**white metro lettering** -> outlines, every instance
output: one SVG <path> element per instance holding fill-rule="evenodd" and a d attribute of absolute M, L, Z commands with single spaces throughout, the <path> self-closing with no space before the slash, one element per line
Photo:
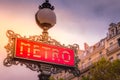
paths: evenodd
<path fill-rule="evenodd" d="M 33 48 L 33 56 L 39 58 L 41 58 L 40 51 L 39 47 L 40 48 L 38 45 L 34 45 Z"/>
<path fill-rule="evenodd" d="M 49 47 L 41 47 L 44 49 L 45 59 L 49 58 L 48 57 L 48 54 L 50 53 L 48 53 L 50 49 Z"/>
<path fill-rule="evenodd" d="M 23 39 L 19 39 L 19 37 L 17 40 L 15 52 L 16 52 L 15 55 L 16 58 L 31 60 L 42 62 L 51 63 L 61 65 L 70 66 L 74 66 L 74 51 L 71 49 L 59 46 L 51 45 L 43 43 L 32 41 Z"/>
<path fill-rule="evenodd" d="M 20 50 L 20 54 L 23 54 L 24 47 L 27 47 L 28 57 L 30 54 L 29 55 L 30 51 L 30 44 L 22 42 L 21 43 Z"/>
<path fill-rule="evenodd" d="M 55 60 L 59 58 L 59 54 L 58 56 L 59 53 L 59 50 L 57 49 L 52 49 L 52 60 Z"/>
<path fill-rule="evenodd" d="M 71 57 L 69 52 L 67 51 L 63 51 L 62 58 L 64 61 L 65 62 L 70 62 Z"/>

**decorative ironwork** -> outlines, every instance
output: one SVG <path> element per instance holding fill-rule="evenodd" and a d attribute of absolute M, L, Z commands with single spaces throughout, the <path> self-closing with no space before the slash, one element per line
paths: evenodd
<path fill-rule="evenodd" d="M 67 73 L 67 71 L 74 74 L 75 76 L 79 76 L 80 74 L 79 70 L 78 69 L 78 65 L 77 65 L 79 62 L 79 58 L 78 60 L 77 54 L 79 49 L 79 45 L 76 44 L 72 45 L 65 46 L 63 43 L 63 45 L 59 43 L 59 42 L 54 39 L 52 39 L 52 38 L 48 36 L 47 39 L 47 41 L 43 39 L 45 38 L 42 38 L 46 36 L 40 35 L 29 36 L 28 39 L 26 36 L 22 37 L 22 36 L 18 34 L 13 32 L 12 30 L 8 30 L 6 33 L 6 37 L 7 36 L 9 40 L 8 39 L 8 43 L 5 47 L 5 48 L 7 52 L 8 53 L 6 58 L 5 58 L 3 63 L 4 63 L 5 66 L 9 67 L 13 65 L 18 65 L 20 64 L 21 66 L 24 65 L 28 68 L 32 70 L 33 71 L 41 72 L 44 71 L 50 72 L 50 74 L 55 74 L 61 72 L 63 71 L 61 70 L 65 70 Z M 15 38 L 22 38 L 34 41 L 39 42 L 45 43 L 53 45 L 60 46 L 73 49 L 75 52 L 75 68 L 70 68 L 62 67 L 61 65 L 61 67 L 54 65 L 46 64 L 38 62 L 32 62 L 31 60 L 31 62 L 19 59 L 14 59 L 13 54 L 14 56 L 15 51 L 14 53 L 15 49 Z"/>
<path fill-rule="evenodd" d="M 49 2 L 49 0 L 46 0 L 40 7 L 39 5 L 39 9 L 48 8 L 52 10 L 54 10 L 54 6 L 52 6 Z"/>

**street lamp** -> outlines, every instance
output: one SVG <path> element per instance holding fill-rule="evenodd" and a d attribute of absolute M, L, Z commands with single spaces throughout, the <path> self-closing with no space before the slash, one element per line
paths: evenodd
<path fill-rule="evenodd" d="M 48 30 L 53 27 L 56 23 L 56 16 L 53 10 L 54 10 L 54 6 L 52 6 L 49 2 L 49 0 L 46 0 L 43 4 L 39 6 L 39 10 L 37 12 L 35 16 L 36 22 L 41 29 L 43 29 L 42 36 L 42 40 L 47 42 L 48 40 Z M 45 73 L 44 71 L 40 71 L 42 72 L 38 75 L 39 79 L 40 80 L 49 80 L 49 78 L 51 75 L 51 73 Z"/>
<path fill-rule="evenodd" d="M 49 29 L 53 27 L 56 23 L 56 16 L 53 10 L 54 10 L 54 6 L 52 6 L 49 2 L 49 0 L 46 0 L 43 4 L 39 6 L 39 10 L 37 12 L 35 16 L 36 22 L 41 29 L 43 29 L 42 37 L 43 35 L 43 41 L 47 41 L 48 37 L 48 31 L 47 33 L 48 29 Z"/>

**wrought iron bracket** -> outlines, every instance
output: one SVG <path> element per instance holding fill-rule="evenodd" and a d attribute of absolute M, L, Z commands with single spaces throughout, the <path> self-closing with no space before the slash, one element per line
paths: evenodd
<path fill-rule="evenodd" d="M 25 66 L 33 71 L 36 71 L 42 73 L 43 71 L 45 72 L 49 72 L 51 74 L 56 74 L 62 72 L 64 70 L 74 74 L 75 76 L 79 76 L 80 74 L 78 67 L 79 60 L 77 54 L 79 49 L 79 45 L 75 44 L 66 46 L 63 44 L 63 45 L 59 43 L 59 42 L 54 39 L 52 39 L 52 38 L 48 36 L 47 41 L 44 41 L 43 39 L 43 35 L 38 35 L 30 36 L 27 38 L 26 36 L 22 37 L 22 36 L 16 33 L 11 30 L 9 30 L 6 32 L 6 36 L 8 37 L 8 43 L 5 47 L 5 48 L 7 52 L 8 53 L 6 58 L 4 59 L 3 64 L 8 67 L 12 66 L 13 65 L 21 65 L 21 66 L 25 65 Z M 34 62 L 30 61 L 32 62 L 28 61 L 19 59 L 14 59 L 13 54 L 14 56 L 15 51 L 14 53 L 15 49 L 15 38 L 22 38 L 34 41 L 45 43 L 53 45 L 65 47 L 73 49 L 75 52 L 75 67 L 73 68 L 69 68 L 61 66 L 61 67 L 59 66 L 47 64 L 38 62 Z"/>

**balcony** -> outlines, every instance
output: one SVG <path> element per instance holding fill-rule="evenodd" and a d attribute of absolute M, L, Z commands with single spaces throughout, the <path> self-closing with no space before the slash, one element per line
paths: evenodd
<path fill-rule="evenodd" d="M 70 80 L 75 77 L 73 74 L 70 74 L 66 75 L 62 78 L 64 78 L 64 80 Z"/>
<path fill-rule="evenodd" d="M 102 45 L 98 47 L 95 47 L 93 51 L 90 52 L 92 53 L 88 53 L 85 57 L 81 57 L 82 61 L 83 60 L 89 59 L 89 57 L 94 55 L 94 54 L 102 52 L 103 49 L 105 49 L 105 45 Z"/>
<path fill-rule="evenodd" d="M 99 52 L 105 48 L 105 45 L 104 45 L 97 47 L 94 51 L 93 53 L 95 53 Z"/>
<path fill-rule="evenodd" d="M 80 66 L 79 68 L 81 73 L 82 74 L 86 72 L 92 67 L 95 66 L 93 64 L 98 61 L 103 57 L 105 57 L 105 54 L 104 54 L 100 56 L 99 56 L 94 59 L 93 59 L 85 64 Z M 69 75 L 64 75 L 64 79 L 66 80 L 70 80 L 76 77 L 72 74 L 67 74 Z"/>
<path fill-rule="evenodd" d="M 103 57 L 106 55 L 101 55 L 103 56 L 99 56 L 94 59 L 93 59 L 85 64 L 80 66 L 80 70 L 82 74 L 83 73 L 87 71 L 92 67 L 93 67 L 93 64 L 98 61 Z"/>
<path fill-rule="evenodd" d="M 120 48 L 118 44 L 119 43 L 116 43 L 107 48 L 107 55 L 108 55 L 115 52 L 119 50 Z"/>

